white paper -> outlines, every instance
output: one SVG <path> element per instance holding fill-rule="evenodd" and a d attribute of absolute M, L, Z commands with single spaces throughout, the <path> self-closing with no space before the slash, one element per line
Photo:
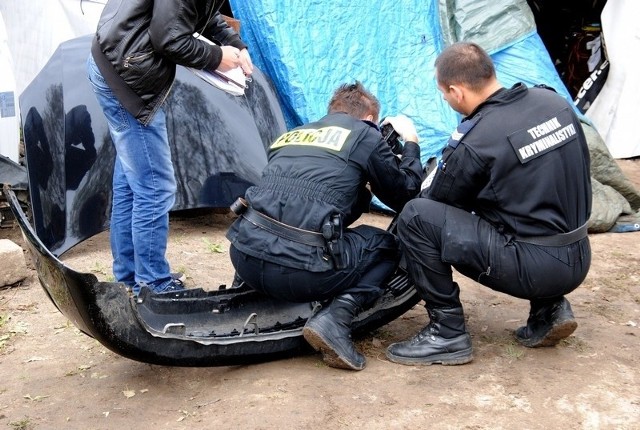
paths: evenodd
<path fill-rule="evenodd" d="M 247 80 L 241 67 L 237 67 L 231 70 L 224 72 L 217 70 L 213 72 L 206 70 L 192 68 L 186 67 L 192 72 L 206 82 L 230 94 L 237 96 L 244 95 Z M 203 36 L 197 33 L 194 33 L 194 37 L 211 45 L 216 44 Z"/>
<path fill-rule="evenodd" d="M 216 71 L 215 73 L 210 71 L 192 68 L 186 68 L 206 82 L 230 94 L 237 96 L 243 95 L 246 87 L 246 78 L 240 66 L 227 72 Z"/>

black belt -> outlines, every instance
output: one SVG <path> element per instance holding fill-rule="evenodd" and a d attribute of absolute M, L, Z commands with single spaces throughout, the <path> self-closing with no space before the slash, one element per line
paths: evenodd
<path fill-rule="evenodd" d="M 311 231 L 298 228 L 285 224 L 249 207 L 245 211 L 242 215 L 245 219 L 254 225 L 273 234 L 286 239 L 311 246 L 325 247 L 326 243 L 325 239 L 321 233 Z"/>
<path fill-rule="evenodd" d="M 588 236 L 588 230 L 587 223 L 578 228 L 569 232 L 560 234 L 546 236 L 516 237 L 516 241 L 543 246 L 565 246 L 576 242 Z"/>

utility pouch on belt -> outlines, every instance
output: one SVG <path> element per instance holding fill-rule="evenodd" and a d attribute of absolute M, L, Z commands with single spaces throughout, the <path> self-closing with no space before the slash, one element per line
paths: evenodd
<path fill-rule="evenodd" d="M 230 207 L 231 211 L 235 213 L 236 215 L 240 216 L 246 211 L 248 207 L 248 203 L 247 202 L 244 198 L 240 197 L 237 200 L 232 203 Z"/>
<path fill-rule="evenodd" d="M 322 235 L 326 242 L 329 253 L 331 255 L 335 269 L 341 270 L 347 267 L 347 259 L 345 254 L 344 243 L 342 236 L 342 217 L 338 214 L 334 214 L 322 225 Z"/>
<path fill-rule="evenodd" d="M 274 219 L 250 207 L 247 201 L 243 198 L 239 198 L 229 207 L 235 214 L 242 217 L 255 226 L 285 239 L 312 246 L 321 247 L 328 251 L 331 256 L 333 262 L 334 268 L 340 270 L 347 267 L 347 260 L 342 233 L 342 219 L 339 214 L 333 215 L 325 222 L 320 233 L 291 226 Z"/>

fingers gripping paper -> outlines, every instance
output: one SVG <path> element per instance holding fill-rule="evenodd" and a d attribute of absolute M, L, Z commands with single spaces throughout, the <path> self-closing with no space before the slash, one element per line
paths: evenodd
<path fill-rule="evenodd" d="M 189 70 L 206 82 L 232 95 L 239 96 L 244 95 L 246 87 L 247 79 L 241 67 L 237 67 L 231 70 L 223 72 L 219 70 L 212 71 L 187 67 L 188 71 Z M 214 44 L 213 42 L 200 35 L 195 34 L 194 36 L 210 44 Z"/>

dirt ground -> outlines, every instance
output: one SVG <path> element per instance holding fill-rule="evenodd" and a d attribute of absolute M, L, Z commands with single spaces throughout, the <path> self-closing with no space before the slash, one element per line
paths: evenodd
<path fill-rule="evenodd" d="M 439 429 L 640 429 L 640 285 L 640 233 L 606 233 L 591 236 L 594 263 L 584 284 L 568 296 L 579 324 L 575 334 L 554 348 L 528 349 L 517 345 L 511 332 L 527 320 L 528 303 L 490 290 L 457 275 L 474 347 L 474 362 L 461 366 L 402 366 L 385 360 L 386 345 L 411 336 L 427 323 L 427 315 L 421 304 L 356 344 L 369 360 L 366 369 L 358 373 L 326 367 L 317 354 L 247 366 L 199 368 L 164 367 L 136 362 L 116 355 L 75 328 L 48 300 L 32 268 L 23 284 L 0 291 L 0 426 L 16 429 L 222 429 L 418 429 L 427 427 Z M 231 282 L 232 276 L 224 234 L 232 218 L 225 215 L 203 214 L 188 218 L 172 218 L 168 257 L 174 268 L 186 272 L 189 286 L 214 287 Z M 107 234 L 100 234 L 71 251 L 62 259 L 76 270 L 95 273 L 102 280 L 112 280 Z M 640 187 L 640 160 L 620 162 L 628 177 Z M 386 227 L 391 218 L 369 213 L 361 222 Z M 0 229 L 0 236 L 23 243 L 18 229 Z"/>

